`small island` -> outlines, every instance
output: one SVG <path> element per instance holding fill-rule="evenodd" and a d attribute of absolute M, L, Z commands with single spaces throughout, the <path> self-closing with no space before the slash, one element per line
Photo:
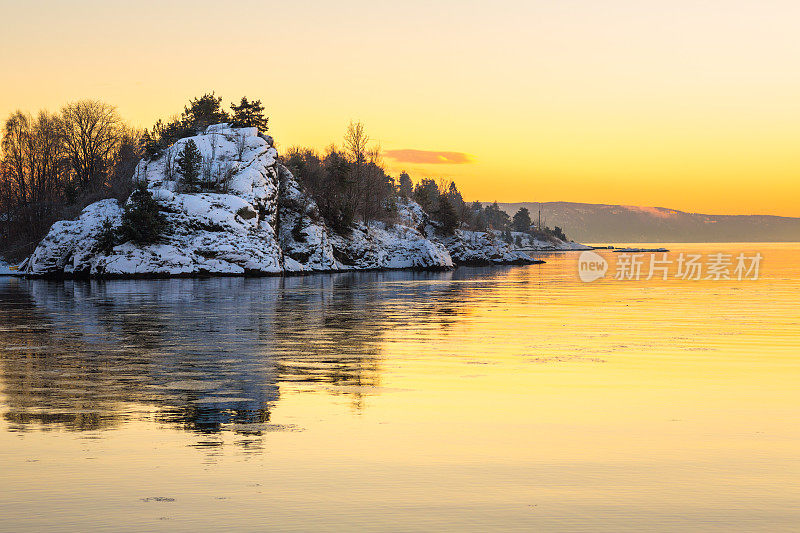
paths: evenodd
<path fill-rule="evenodd" d="M 495 204 L 465 203 L 455 184 L 425 179 L 414 185 L 408 174 L 402 173 L 397 180 L 387 174 L 381 163 L 379 149 L 370 145 L 362 123 L 350 123 L 341 150 L 332 145 L 322 156 L 312 149 L 294 147 L 280 156 L 269 134 L 261 102 L 244 99 L 228 113 L 222 110 L 221 99 L 209 94 L 191 101 L 181 116 L 143 132 L 137 142 L 141 152 L 128 178 L 131 192 L 126 198 L 106 198 L 87 204 L 76 219 L 56 221 L 17 271 L 31 277 L 155 277 L 233 275 L 257 276 L 357 270 L 396 269 L 441 270 L 460 265 L 517 265 L 544 262 L 531 256 L 534 251 L 586 249 L 581 245 L 565 241 L 546 228 L 533 227 L 527 210 L 522 210 L 512 219 Z"/>

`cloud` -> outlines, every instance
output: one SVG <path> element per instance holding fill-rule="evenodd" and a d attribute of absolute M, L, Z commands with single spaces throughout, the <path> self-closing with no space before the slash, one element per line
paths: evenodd
<path fill-rule="evenodd" d="M 409 149 L 402 149 L 398 150 L 390 150 L 384 151 L 383 155 L 388 158 L 400 163 L 435 164 L 468 164 L 473 162 L 472 157 L 468 154 L 460 152 L 432 151 Z"/>

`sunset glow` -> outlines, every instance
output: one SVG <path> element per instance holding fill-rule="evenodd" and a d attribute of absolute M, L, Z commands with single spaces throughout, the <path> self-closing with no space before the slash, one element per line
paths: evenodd
<path fill-rule="evenodd" d="M 592 202 L 667 207 L 695 212 L 800 216 L 800 157 L 800 41 L 797 37 L 800 4 L 791 1 L 633 2 L 548 1 L 458 2 L 449 0 L 432 3 L 413 0 L 392 5 L 364 1 L 224 4 L 202 0 L 169 2 L 14 2 L 0 1 L 5 23 L 0 36 L 0 115 L 16 110 L 58 109 L 67 101 L 94 97 L 116 105 L 122 117 L 143 128 L 182 109 L 189 98 L 213 90 L 230 102 L 244 94 L 264 101 L 279 149 L 300 144 L 321 148 L 340 139 L 349 120 L 364 121 L 372 139 L 380 143 L 392 173 L 405 169 L 414 177 L 454 178 L 468 200 Z"/>

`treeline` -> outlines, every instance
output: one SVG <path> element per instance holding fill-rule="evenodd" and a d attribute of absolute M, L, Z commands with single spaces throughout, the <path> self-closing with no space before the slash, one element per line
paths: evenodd
<path fill-rule="evenodd" d="M 280 159 L 317 203 L 320 213 L 330 227 L 339 232 L 345 232 L 356 222 L 367 222 L 371 220 L 395 221 L 398 205 L 410 199 L 415 201 L 429 214 L 442 234 L 451 234 L 457 229 L 480 231 L 499 231 L 506 242 L 513 243 L 511 231 L 524 232 L 542 240 L 567 239 L 560 228 L 534 227 L 527 208 L 521 208 L 512 218 L 495 203 L 484 206 L 479 202 L 466 203 L 454 181 L 423 179 L 415 184 L 407 172 L 402 172 L 396 179 L 388 174 L 382 164 L 380 147 L 371 143 L 362 123 L 351 123 L 346 131 L 342 148 L 331 143 L 322 153 L 308 147 L 291 147 Z"/>
<path fill-rule="evenodd" d="M 0 163 L 0 249 L 7 258 L 18 259 L 29 254 L 55 220 L 75 217 L 87 204 L 103 198 L 125 198 L 131 191 L 131 178 L 142 152 L 139 133 L 121 120 L 113 106 L 95 100 L 83 100 L 66 105 L 57 113 L 41 111 L 35 116 L 17 110 L 8 117 L 3 126 Z"/>
<path fill-rule="evenodd" d="M 0 256 L 15 260 L 28 256 L 56 220 L 75 218 L 86 205 L 105 198 L 127 199 L 134 189 L 134 172 L 141 157 L 154 158 L 177 140 L 198 134 L 211 124 L 227 122 L 236 127 L 258 127 L 261 132 L 266 132 L 268 121 L 261 101 L 242 97 L 238 104 L 231 103 L 230 112 L 223 109 L 221 101 L 213 92 L 191 100 L 180 114 L 166 121 L 159 120 L 152 128 L 142 131 L 128 125 L 121 119 L 114 106 L 95 100 L 83 100 L 67 104 L 56 113 L 43 110 L 36 115 L 15 110 L 3 123 L 0 159 Z M 199 180 L 208 172 L 201 165 Z"/>
<path fill-rule="evenodd" d="M 496 201 L 485 206 L 480 202 L 467 203 L 463 199 L 454 182 L 442 180 L 438 182 L 430 179 L 423 179 L 414 188 L 407 173 L 402 173 L 399 182 L 399 194 L 411 197 L 438 220 L 445 231 L 451 232 L 457 228 L 479 231 L 491 231 L 500 232 L 504 240 L 513 243 L 511 232 L 519 232 L 526 233 L 541 240 L 551 241 L 555 238 L 567 240 L 561 228 L 538 227 L 533 224 L 529 210 L 523 206 L 512 217 L 500 208 Z"/>
<path fill-rule="evenodd" d="M 326 223 L 334 230 L 341 233 L 346 232 L 357 220 L 366 223 L 372 220 L 392 221 L 397 211 L 394 177 L 387 174 L 381 162 L 381 151 L 379 146 L 370 144 L 370 140 L 362 123 L 350 123 L 346 131 L 342 149 L 332 144 L 321 154 L 310 148 L 294 147 L 281 157 L 282 161 L 305 189 L 314 199 Z"/>
<path fill-rule="evenodd" d="M 222 107 L 222 98 L 217 96 L 212 92 L 191 100 L 182 113 L 166 122 L 158 120 L 152 129 L 143 131 L 142 142 L 145 157 L 152 159 L 159 157 L 163 151 L 180 139 L 197 135 L 201 133 L 210 125 L 222 123 L 228 123 L 233 128 L 250 127 L 257 127 L 261 133 L 266 133 L 268 129 L 268 118 L 264 114 L 264 108 L 260 100 L 251 101 L 246 97 L 242 97 L 239 104 L 231 103 L 230 113 Z"/>

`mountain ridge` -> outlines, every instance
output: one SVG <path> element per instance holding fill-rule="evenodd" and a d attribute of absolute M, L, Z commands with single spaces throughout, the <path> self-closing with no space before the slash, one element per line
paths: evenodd
<path fill-rule="evenodd" d="M 537 220 L 540 205 L 543 225 L 560 227 L 570 239 L 582 242 L 800 242 L 800 218 L 774 215 L 715 215 L 686 212 L 671 208 L 609 204 L 597 204 L 559 201 L 555 202 L 511 202 L 497 203 L 501 208 L 512 216 L 520 207 L 528 207 L 532 219 Z"/>

